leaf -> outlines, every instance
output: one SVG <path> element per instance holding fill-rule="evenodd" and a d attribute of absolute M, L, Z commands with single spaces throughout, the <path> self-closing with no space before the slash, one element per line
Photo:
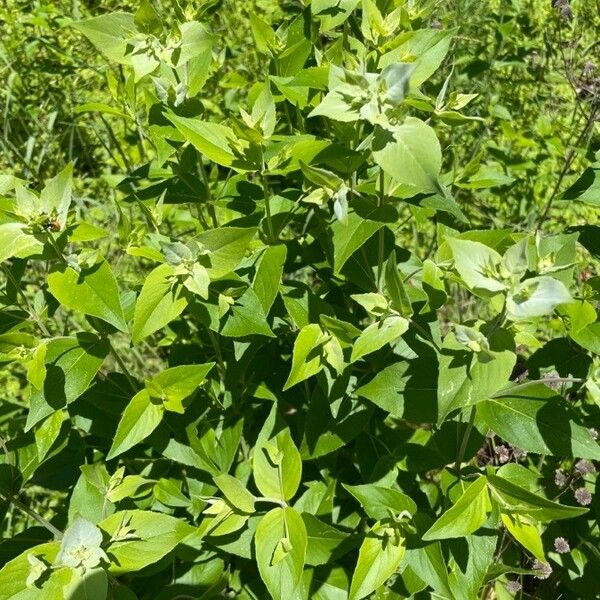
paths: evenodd
<path fill-rule="evenodd" d="M 89 315 L 97 317 L 114 326 L 121 331 L 127 332 L 127 326 L 120 301 L 119 292 L 116 280 L 108 263 L 104 260 L 92 267 L 83 269 L 79 273 L 69 266 L 60 266 L 52 270 L 48 276 L 48 287 L 55 298 L 67 308 Z"/>
<path fill-rule="evenodd" d="M 135 395 L 125 409 L 119 422 L 111 448 L 107 456 L 107 460 L 111 460 L 134 446 L 148 437 L 161 422 L 165 409 L 162 402 L 152 399 L 148 389 L 143 389 Z"/>
<path fill-rule="evenodd" d="M 366 328 L 357 339 L 354 344 L 351 357 L 351 362 L 355 362 L 364 356 L 373 352 L 383 347 L 385 345 L 397 341 L 400 336 L 408 330 L 409 323 L 407 319 L 397 316 L 389 316 L 382 321 L 374 323 Z"/>
<path fill-rule="evenodd" d="M 546 562 L 542 541 L 538 528 L 533 521 L 518 514 L 503 513 L 501 515 L 502 521 L 509 532 L 522 546 L 528 550 L 540 561 Z"/>
<path fill-rule="evenodd" d="M 380 229 L 384 226 L 384 223 L 366 218 L 352 210 L 348 215 L 346 223 L 336 221 L 332 226 L 334 253 L 334 272 L 338 274 L 346 262 L 352 255 L 357 250 L 362 246 Z M 373 210 L 369 216 L 377 216 Z"/>
<path fill-rule="evenodd" d="M 177 116 L 169 112 L 166 116 L 177 129 L 199 152 L 210 160 L 220 165 L 234 168 L 239 171 L 252 170 L 254 166 L 238 158 L 229 143 L 237 138 L 232 129 L 226 126 L 218 124 L 185 117 Z"/>
<path fill-rule="evenodd" d="M 324 364 L 322 354 L 322 347 L 327 339 L 320 326 L 316 324 L 309 324 L 301 329 L 295 341 L 293 350 L 292 365 L 288 378 L 283 389 L 286 390 L 316 374 L 323 368 Z"/>
<path fill-rule="evenodd" d="M 68 567 L 89 569 L 98 566 L 102 561 L 109 562 L 109 560 L 105 553 L 101 548 L 102 540 L 102 532 L 92 523 L 81 517 L 77 517 L 65 533 L 61 543 L 60 550 L 57 556 L 58 563 Z"/>
<path fill-rule="evenodd" d="M 593 206 L 600 206 L 600 162 L 595 162 L 587 168 L 575 183 L 562 194 L 562 199 L 580 202 Z"/>
<path fill-rule="evenodd" d="M 565 285 L 553 277 L 542 276 L 525 280 L 514 289 L 507 297 L 506 303 L 507 317 L 514 321 L 547 315 L 552 313 L 556 307 L 574 301 Z"/>
<path fill-rule="evenodd" d="M 86 36 L 92 44 L 108 58 L 114 61 L 125 64 L 129 64 L 130 60 L 126 53 L 128 40 L 136 33 L 136 29 L 133 15 L 128 13 L 120 12 L 110 12 L 110 13 L 73 23 L 72 26 Z"/>
<path fill-rule="evenodd" d="M 254 291 L 259 300 L 265 314 L 268 314 L 270 309 L 274 302 L 279 291 L 283 269 L 287 254 L 287 248 L 283 245 L 267 247 L 261 256 L 252 285 Z"/>
<path fill-rule="evenodd" d="M 290 600 L 296 598 L 295 593 L 300 584 L 304 565 L 307 542 L 307 534 L 303 520 L 295 510 L 289 507 L 283 508 L 278 507 L 267 513 L 258 524 L 254 540 L 257 565 L 261 577 L 273 600 Z M 284 538 L 286 551 L 277 553 L 276 551 L 281 548 L 281 542 Z"/>
<path fill-rule="evenodd" d="M 146 278 L 136 302 L 132 330 L 132 338 L 134 343 L 138 343 L 144 338 L 165 326 L 182 313 L 188 302 L 183 293 L 183 287 L 173 284 L 174 270 L 170 265 L 164 264 L 155 268 Z"/>
<path fill-rule="evenodd" d="M 405 541 L 398 531 L 390 531 L 390 528 L 378 522 L 372 528 L 365 538 L 360 548 L 358 559 L 353 576 L 348 600 L 360 600 L 379 588 L 398 570 L 405 553 Z"/>
<path fill-rule="evenodd" d="M 197 365 L 181 365 L 164 370 L 150 380 L 146 382 L 146 388 L 152 397 L 161 400 L 166 410 L 183 413 L 182 401 L 194 393 L 205 379 L 207 375 L 213 367 L 215 363 L 208 363 Z"/>
<path fill-rule="evenodd" d="M 387 519 L 391 517 L 396 517 L 402 513 L 407 511 L 413 517 L 417 511 L 417 506 L 413 500 L 408 496 L 400 491 L 392 488 L 387 488 L 371 484 L 367 485 L 356 485 L 354 486 L 343 484 L 343 486 L 351 495 L 355 497 L 364 509 L 368 516 L 374 519 L 379 520 Z"/>
<path fill-rule="evenodd" d="M 46 375 L 41 389 L 33 387 L 30 402 L 30 408 L 25 429 L 28 430 L 54 412 L 66 406 L 75 400 L 86 391 L 100 368 L 109 352 L 109 345 L 107 340 L 96 336 L 90 333 L 81 333 L 74 337 L 61 337 L 50 340 L 47 344 L 45 360 Z"/>
<path fill-rule="evenodd" d="M 502 260 L 500 254 L 491 248 L 477 241 L 449 238 L 447 242 L 452 251 L 455 268 L 466 285 L 475 292 L 485 296 L 494 294 L 505 290 L 506 286 L 501 280 L 499 272 L 499 266 Z"/>
<path fill-rule="evenodd" d="M 479 413 L 486 423 L 498 435 L 511 444 L 530 452 L 542 454 L 549 454 L 561 457 L 575 457 L 596 460 L 600 460 L 600 446 L 591 436 L 587 428 L 574 422 L 572 412 L 561 397 L 542 384 L 534 384 L 513 392 L 509 389 L 497 394 L 497 396 L 480 404 Z"/>
<path fill-rule="evenodd" d="M 71 201 L 72 176 L 73 172 L 73 164 L 70 163 L 58 174 L 47 182 L 40 195 L 40 201 L 42 209 L 47 215 L 56 217 L 62 230 L 65 226 L 67 221 L 67 215 Z"/>
<path fill-rule="evenodd" d="M 323 565 L 329 562 L 340 554 L 345 550 L 344 543 L 349 538 L 348 534 L 326 523 L 309 513 L 303 511 L 302 516 L 307 532 L 307 542 L 306 563 L 309 565 Z"/>
<path fill-rule="evenodd" d="M 294 496 L 298 489 L 301 480 L 302 468 L 302 460 L 299 452 L 293 441 L 289 430 L 281 420 L 277 412 L 277 406 L 275 403 L 259 435 L 255 446 L 252 465 L 255 482 L 258 489 L 265 496 L 287 501 Z"/>
<path fill-rule="evenodd" d="M 439 181 L 442 160 L 440 143 L 433 129 L 422 121 L 414 117 L 407 117 L 403 123 L 390 131 L 377 127 L 373 142 L 373 156 L 377 164 L 396 182 L 411 186 L 417 193 L 422 192 L 435 193 L 443 190 Z"/>
<path fill-rule="evenodd" d="M 249 244 L 256 234 L 256 228 L 224 227 L 204 231 L 194 239 L 209 251 L 209 259 L 210 263 L 207 267 L 211 280 L 218 279 L 232 272 L 240 263 L 245 256 Z"/>
<path fill-rule="evenodd" d="M 396 261 L 396 252 L 394 250 L 386 262 L 385 271 L 385 281 L 387 290 L 391 300 L 392 308 L 399 312 L 401 316 L 408 317 L 412 315 L 413 311 L 411 303 L 405 288 L 404 283 L 399 273 Z"/>
<path fill-rule="evenodd" d="M 4 223 L 0 225 L 0 263 L 3 263 L 10 258 L 14 257 L 21 258 L 26 258 L 41 253 L 43 249 L 43 243 L 33 236 L 25 231 L 27 226 L 21 223 Z"/>
<path fill-rule="evenodd" d="M 106 551 L 111 560 L 109 571 L 115 575 L 131 572 L 136 573 L 145 567 L 158 561 L 168 554 L 186 537 L 194 532 L 195 528 L 180 519 L 167 515 L 149 511 L 135 510 L 117 512 L 102 521 L 98 525 L 111 539 Z"/>
<path fill-rule="evenodd" d="M 486 477 L 480 477 L 471 483 L 454 505 L 442 514 L 423 536 L 423 540 L 427 541 L 441 539 L 462 537 L 477 531 L 486 521 L 491 510 L 491 505 Z"/>
<path fill-rule="evenodd" d="M 223 493 L 225 497 L 230 503 L 241 511 L 247 513 L 251 513 L 255 512 L 255 498 L 239 480 L 227 474 L 222 474 L 217 476 L 213 477 L 215 483 Z"/>

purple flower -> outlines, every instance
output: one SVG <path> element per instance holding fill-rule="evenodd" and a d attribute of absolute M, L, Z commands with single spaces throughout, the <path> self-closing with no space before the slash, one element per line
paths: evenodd
<path fill-rule="evenodd" d="M 514 580 L 507 582 L 506 587 L 507 591 L 514 594 L 520 591 L 522 587 L 519 581 L 515 580 Z"/>
<path fill-rule="evenodd" d="M 510 457 L 509 450 L 506 446 L 502 445 L 498 445 L 495 449 L 495 453 L 497 456 L 500 463 L 506 463 L 508 462 Z"/>
<path fill-rule="evenodd" d="M 583 506 L 586 506 L 590 504 L 592 500 L 592 494 L 586 488 L 582 487 L 575 490 L 575 498 L 578 503 Z"/>
<path fill-rule="evenodd" d="M 568 542 L 565 538 L 561 537 L 557 537 L 554 541 L 554 547 L 557 552 L 561 554 L 568 553 L 570 552 L 570 546 Z"/>
<path fill-rule="evenodd" d="M 574 14 L 572 8 L 569 4 L 564 4 L 566 5 L 561 6 L 560 11 L 561 17 L 566 20 L 570 20 L 573 18 Z"/>
<path fill-rule="evenodd" d="M 547 563 L 542 562 L 536 559 L 533 565 L 533 569 L 537 571 L 537 574 L 534 576 L 538 579 L 548 579 L 552 572 L 552 567 Z"/>
<path fill-rule="evenodd" d="M 594 428 L 590 428 L 589 431 L 590 434 L 593 439 L 596 440 L 598 439 L 598 431 Z"/>
<path fill-rule="evenodd" d="M 527 456 L 527 452 L 524 450 L 516 446 L 512 445 L 511 444 L 511 448 L 513 455 L 513 456 L 517 461 Z"/>
<path fill-rule="evenodd" d="M 596 470 L 593 464 L 589 461 L 583 459 L 578 461 L 575 465 L 575 470 L 582 475 L 587 475 L 595 473 Z"/>
<path fill-rule="evenodd" d="M 567 478 L 565 474 L 561 469 L 557 469 L 555 472 L 555 483 L 558 487 L 562 487 L 566 484 Z"/>

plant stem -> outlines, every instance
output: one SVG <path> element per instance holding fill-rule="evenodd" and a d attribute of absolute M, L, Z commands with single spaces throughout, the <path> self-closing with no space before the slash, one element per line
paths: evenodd
<path fill-rule="evenodd" d="M 1 494 L 2 497 L 7 501 L 11 503 L 18 509 L 35 520 L 54 535 L 55 539 L 59 540 L 63 538 L 63 533 L 43 517 L 28 507 L 13 496 Z"/>
<path fill-rule="evenodd" d="M 472 406 L 467 427 L 464 433 L 459 450 L 455 464 L 455 470 L 459 473 L 461 463 L 462 464 L 468 443 L 473 428 L 476 411 L 475 406 Z"/>
<path fill-rule="evenodd" d="M 378 236 L 378 262 L 377 285 L 378 290 L 380 293 L 382 289 L 383 273 L 384 251 L 384 227 L 379 229 Z M 379 194 L 377 207 L 382 207 L 385 201 L 384 178 L 384 173 L 382 169 L 379 170 Z"/>
<path fill-rule="evenodd" d="M 268 185 L 267 175 L 263 172 L 261 175 L 261 179 L 263 188 L 265 204 L 265 210 L 267 221 L 269 243 L 273 243 L 275 241 L 275 237 L 272 220 L 270 202 L 271 197 Z"/>
<path fill-rule="evenodd" d="M 130 386 L 135 393 L 137 393 L 138 387 L 132 375 L 120 356 L 115 349 L 110 341 L 109 343 L 110 352 L 114 358 L 120 368 L 127 379 Z"/>

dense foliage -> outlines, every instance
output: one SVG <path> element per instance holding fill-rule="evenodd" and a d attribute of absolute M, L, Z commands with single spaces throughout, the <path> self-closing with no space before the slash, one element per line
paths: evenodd
<path fill-rule="evenodd" d="M 6 85 L 0 92 L 0 379 L 4 392 L 0 406 L 0 600 L 241 598 L 282 600 L 600 598 L 597 474 L 600 420 L 600 226 L 596 225 L 600 203 L 600 3 L 591 1 L 261 0 L 54 2 L 7 0 L 0 10 L 0 64 Z"/>

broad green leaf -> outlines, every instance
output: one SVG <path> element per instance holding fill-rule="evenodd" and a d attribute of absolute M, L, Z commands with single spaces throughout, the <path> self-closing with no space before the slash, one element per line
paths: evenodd
<path fill-rule="evenodd" d="M 26 431 L 55 411 L 64 407 L 75 400 L 85 392 L 103 363 L 109 352 L 109 345 L 107 340 L 88 333 L 81 333 L 74 337 L 61 337 L 50 340 L 47 344 L 45 360 L 46 377 L 41 388 L 33 388 L 30 401 L 30 408 L 27 420 Z"/>
<path fill-rule="evenodd" d="M 42 253 L 43 248 L 43 243 L 31 234 L 26 232 L 26 225 L 19 223 L 4 223 L 0 225 L 0 264 L 13 257 L 24 258 Z"/>
<path fill-rule="evenodd" d="M 159 400 L 163 403 L 165 410 L 183 413 L 182 401 L 194 393 L 205 379 L 207 374 L 213 367 L 215 363 L 209 363 L 197 365 L 181 365 L 164 370 L 145 383 L 146 388 L 152 397 Z"/>
<path fill-rule="evenodd" d="M 303 511 L 302 516 L 307 532 L 307 542 L 306 563 L 309 565 L 323 565 L 329 562 L 340 553 L 344 551 L 344 542 L 348 539 L 349 535 L 326 523 L 309 513 Z"/>
<path fill-rule="evenodd" d="M 61 541 L 60 551 L 57 556 L 57 562 L 62 565 L 74 568 L 80 567 L 86 569 L 94 568 L 102 562 L 108 563 L 109 559 L 101 547 L 103 539 L 101 530 L 92 523 L 81 517 L 77 517 L 72 524 L 66 531 Z"/>
<path fill-rule="evenodd" d="M 127 44 L 130 38 L 136 33 L 136 29 L 133 15 L 128 13 L 120 12 L 110 12 L 110 13 L 73 23 L 72 26 L 85 35 L 94 46 L 104 54 L 108 59 L 125 64 L 129 64 L 130 60 L 126 53 Z"/>
<path fill-rule="evenodd" d="M 107 553 L 111 558 L 110 572 L 115 575 L 126 573 L 136 573 L 145 567 L 155 563 L 172 551 L 180 542 L 194 531 L 194 527 L 175 517 L 155 512 L 138 510 L 128 510 L 115 513 L 98 524 L 99 528 L 105 532 L 111 540 L 106 549 Z"/>
<path fill-rule="evenodd" d="M 184 137 L 188 141 L 202 154 L 212 161 L 220 165 L 234 168 L 239 171 L 252 170 L 256 166 L 238 158 L 231 145 L 235 141 L 236 137 L 232 129 L 224 125 L 203 121 L 197 119 L 178 116 L 174 114 L 168 114 L 167 117 Z"/>
<path fill-rule="evenodd" d="M 217 476 L 213 477 L 215 483 L 223 493 L 225 497 L 230 503 L 241 511 L 247 513 L 253 513 L 255 510 L 255 498 L 238 479 L 227 474 L 222 474 Z"/>
<path fill-rule="evenodd" d="M 71 162 L 58 174 L 47 182 L 40 195 L 40 201 L 42 209 L 46 214 L 57 219 L 61 229 L 65 227 L 67 220 L 67 215 L 71 201 L 72 176 L 73 172 L 73 165 Z"/>
<path fill-rule="evenodd" d="M 284 387 L 285 390 L 303 381 L 316 374 L 323 368 L 324 364 L 322 353 L 322 348 L 328 338 L 320 326 L 316 324 L 309 324 L 301 329 L 295 341 L 293 350 L 292 365 L 289 375 Z"/>
<path fill-rule="evenodd" d="M 259 490 L 264 496 L 284 500 L 288 500 L 294 496 L 301 480 L 302 466 L 302 459 L 288 429 L 282 421 L 277 412 L 277 405 L 274 405 L 259 435 L 254 449 L 253 464 L 253 472 L 256 485 Z"/>
<path fill-rule="evenodd" d="M 287 254 L 287 248 L 283 245 L 267 247 L 261 256 L 252 285 L 254 291 L 260 302 L 264 312 L 268 314 L 270 309 L 274 302 L 279 291 L 283 269 Z"/>
<path fill-rule="evenodd" d="M 135 395 L 125 409 L 119 422 L 111 448 L 107 456 L 109 460 L 125 452 L 148 437 L 161 422 L 165 409 L 163 403 L 159 400 L 153 399 L 147 389 L 143 389 Z"/>
<path fill-rule="evenodd" d="M 488 480 L 490 489 L 495 497 L 499 499 L 502 507 L 514 514 L 521 514 L 529 516 L 540 522 L 546 522 L 577 517 L 588 512 L 586 508 L 562 505 L 531 492 L 502 477 L 496 475 L 488 474 Z"/>
<path fill-rule="evenodd" d="M 454 267 L 466 285 L 477 293 L 485 295 L 495 294 L 506 289 L 506 285 L 501 280 L 499 268 L 502 261 L 500 254 L 491 248 L 477 241 L 449 238 L 447 242 L 451 249 L 454 260 Z"/>
<path fill-rule="evenodd" d="M 374 519 L 379 520 L 387 519 L 391 517 L 396 517 L 402 513 L 407 511 L 412 517 L 417 511 L 417 506 L 413 500 L 407 495 L 396 489 L 383 487 L 371 484 L 367 485 L 351 485 L 343 484 L 343 486 L 351 495 L 355 497 L 364 509 L 368 516 Z"/>
<path fill-rule="evenodd" d="M 557 306 L 571 302 L 572 297 L 565 285 L 555 278 L 547 276 L 542 276 L 526 280 L 511 291 L 506 300 L 507 317 L 514 321 L 538 317 L 551 314 Z"/>
<path fill-rule="evenodd" d="M 405 553 L 405 541 L 398 530 L 377 522 L 367 534 L 360 548 L 357 563 L 353 575 L 349 596 L 349 600 L 359 600 L 367 596 L 379 588 L 398 570 Z"/>
<path fill-rule="evenodd" d="M 522 546 L 528 550 L 540 561 L 547 562 L 544 554 L 543 545 L 539 530 L 534 521 L 524 516 L 517 514 L 503 513 L 501 514 L 502 521 L 509 532 Z"/>
<path fill-rule="evenodd" d="M 267 513 L 259 522 L 254 539 L 256 558 L 259 573 L 273 600 L 293 600 L 297 599 L 296 592 L 300 584 L 305 560 L 307 542 L 307 532 L 301 516 L 293 509 L 288 507 L 282 508 L 278 507 Z"/>
<path fill-rule="evenodd" d="M 439 179 L 442 158 L 440 143 L 433 129 L 422 121 L 414 117 L 407 117 L 403 123 L 390 131 L 380 128 L 376 129 L 373 145 L 373 156 L 377 164 L 395 181 L 412 187 L 416 193 L 422 192 L 429 193 L 443 192 Z"/>
<path fill-rule="evenodd" d="M 256 228 L 224 227 L 205 231 L 193 238 L 209 251 L 207 269 L 212 280 L 220 278 L 231 272 L 238 266 L 245 256 L 249 245 L 256 233 Z"/>
<path fill-rule="evenodd" d="M 385 271 L 385 281 L 387 290 L 391 300 L 391 305 L 395 310 L 399 312 L 401 316 L 408 317 L 412 315 L 413 311 L 411 303 L 405 288 L 404 283 L 397 267 L 395 250 L 394 250 L 386 262 Z"/>
<path fill-rule="evenodd" d="M 365 329 L 357 339 L 354 344 L 351 357 L 351 362 L 357 361 L 364 356 L 382 348 L 385 344 L 396 342 L 400 336 L 408 330 L 409 323 L 407 319 L 397 316 L 389 316 L 383 320 L 372 324 Z"/>
<path fill-rule="evenodd" d="M 595 460 L 600 460 L 600 446 L 592 437 L 587 429 L 574 421 L 572 412 L 564 400 L 553 391 L 542 384 L 530 384 L 511 392 L 509 389 L 497 394 L 497 396 L 480 404 L 477 410 L 487 425 L 506 441 L 529 452 L 554 455 L 562 457 L 576 457 Z"/>
<path fill-rule="evenodd" d="M 175 283 L 174 269 L 169 264 L 164 264 L 155 268 L 146 278 L 135 306 L 132 331 L 133 342 L 138 343 L 144 338 L 165 326 L 181 314 L 186 307 L 188 302 L 184 294 L 183 287 Z"/>
<path fill-rule="evenodd" d="M 361 214 L 351 211 L 348 215 L 347 221 L 344 223 L 337 221 L 332 225 L 334 254 L 334 271 L 338 274 L 346 262 L 352 255 L 356 251 L 362 246 L 380 229 L 384 226 L 383 222 L 367 219 Z M 377 216 L 374 210 L 370 216 Z"/>
<path fill-rule="evenodd" d="M 470 484 L 454 505 L 443 513 L 423 536 L 423 540 L 431 540 L 462 537 L 471 534 L 480 528 L 485 522 L 492 507 L 487 486 L 487 481 L 485 477 L 480 477 Z"/>
<path fill-rule="evenodd" d="M 89 315 L 97 317 L 111 324 L 121 331 L 127 331 L 127 326 L 120 301 L 119 292 L 116 280 L 108 263 L 104 260 L 92 267 L 83 269 L 79 272 L 68 266 L 60 266 L 51 271 L 48 277 L 48 284 L 50 291 L 61 304 L 70 309 Z"/>

